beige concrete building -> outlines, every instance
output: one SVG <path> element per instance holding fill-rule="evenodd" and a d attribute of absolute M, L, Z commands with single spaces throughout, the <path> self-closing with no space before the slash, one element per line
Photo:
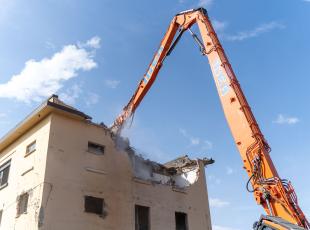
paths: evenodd
<path fill-rule="evenodd" d="M 94 124 L 89 116 L 63 103 L 54 95 L 31 114 L 4 137 L 0 141 L 0 230 L 7 230 L 104 230 L 211 230 L 211 224 L 204 168 L 213 161 L 205 159 L 192 160 L 185 156 L 162 165 L 145 159 L 137 155 L 125 140 L 115 137 L 104 125 Z"/>

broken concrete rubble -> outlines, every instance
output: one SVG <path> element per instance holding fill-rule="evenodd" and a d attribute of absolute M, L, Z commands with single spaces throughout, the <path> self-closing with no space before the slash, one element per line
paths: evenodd
<path fill-rule="evenodd" d="M 203 162 L 204 166 L 214 163 L 213 158 L 209 159 L 207 158 L 194 160 L 190 159 L 187 155 L 180 157 L 176 159 L 163 164 L 158 163 L 145 158 L 140 154 L 132 147 L 131 147 L 128 139 L 118 136 L 114 136 L 115 143 L 117 148 L 127 153 L 130 159 L 135 177 L 139 179 L 145 180 L 154 183 L 167 185 L 174 186 L 178 188 L 184 188 L 189 186 L 193 184 L 198 180 L 199 174 L 199 161 Z"/>

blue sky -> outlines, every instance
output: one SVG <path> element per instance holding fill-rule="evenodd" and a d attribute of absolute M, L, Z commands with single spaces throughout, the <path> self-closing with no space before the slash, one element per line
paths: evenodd
<path fill-rule="evenodd" d="M 50 0 L 44 1 L 0 0 L 0 135 L 2 136 L 51 94 L 56 92 L 63 99 L 89 114 L 98 122 L 110 124 L 129 99 L 146 70 L 172 17 L 180 11 L 199 6 L 206 8 L 257 119 L 272 149 L 271 155 L 282 177 L 291 179 L 299 198 L 299 202 L 305 213 L 310 217 L 310 183 L 305 177 L 308 173 L 310 128 L 309 90 L 310 16 L 310 0 L 272 0 L 250 1 L 240 0 L 230 1 L 226 0 L 124 1 L 101 0 L 96 1 Z M 132 127 L 124 132 L 135 147 L 147 157 L 163 162 L 183 154 L 188 154 L 193 157 L 213 157 L 217 162 L 206 169 L 214 230 L 249 229 L 263 211 L 245 189 L 247 177 L 242 168 L 240 157 L 223 114 L 207 60 L 201 55 L 189 34 L 185 34 L 172 55 L 167 58 L 157 80 L 136 113 Z"/>

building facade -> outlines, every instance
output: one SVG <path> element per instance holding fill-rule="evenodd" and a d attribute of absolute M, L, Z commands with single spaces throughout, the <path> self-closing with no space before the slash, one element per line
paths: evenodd
<path fill-rule="evenodd" d="M 143 158 L 135 153 L 126 140 L 114 136 L 107 127 L 92 122 L 89 116 L 63 103 L 54 95 L 38 108 L 4 137 L 0 141 L 0 230 L 7 230 L 100 230 L 211 230 L 211 223 L 204 169 L 213 160 L 203 159 L 192 160 L 185 156 L 164 164 L 160 164 Z"/>

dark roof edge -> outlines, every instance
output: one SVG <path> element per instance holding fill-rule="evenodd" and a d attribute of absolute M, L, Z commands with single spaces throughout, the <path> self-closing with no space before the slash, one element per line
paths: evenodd
<path fill-rule="evenodd" d="M 49 100 L 53 97 L 58 97 L 57 95 L 53 95 L 48 99 L 46 100 L 42 103 L 29 114 L 21 121 L 10 130 L 3 136 L 0 139 L 0 145 L 3 143 L 15 133 L 19 129 L 29 122 L 34 116 L 44 110 L 44 109 L 49 107 L 57 109 L 80 117 L 88 121 L 91 121 L 92 117 L 91 117 L 84 113 L 76 109 L 71 108 L 60 104 L 55 103 Z"/>
<path fill-rule="evenodd" d="M 53 107 L 57 109 L 63 110 L 63 111 L 71 113 L 82 117 L 87 120 L 91 120 L 93 118 L 84 113 L 80 111 L 74 109 L 68 108 L 70 107 L 63 106 L 59 104 L 48 101 L 47 100 L 47 105 Z"/>

